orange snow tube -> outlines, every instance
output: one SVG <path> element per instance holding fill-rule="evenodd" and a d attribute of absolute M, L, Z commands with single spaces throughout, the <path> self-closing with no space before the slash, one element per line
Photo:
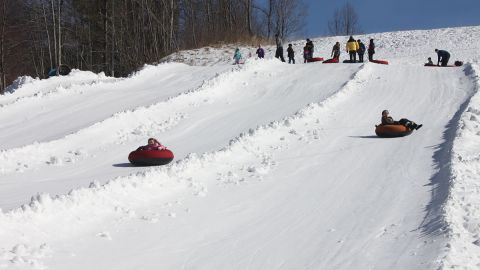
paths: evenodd
<path fill-rule="evenodd" d="M 377 125 L 375 131 L 376 135 L 380 137 L 387 138 L 401 137 L 406 136 L 411 134 L 413 130 L 410 129 L 402 125 Z"/>

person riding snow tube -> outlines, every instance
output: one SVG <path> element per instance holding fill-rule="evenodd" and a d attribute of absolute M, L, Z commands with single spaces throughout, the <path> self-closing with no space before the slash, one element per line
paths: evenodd
<path fill-rule="evenodd" d="M 403 118 L 396 122 L 389 114 L 389 110 L 383 110 L 382 113 L 381 124 L 376 126 L 375 133 L 380 137 L 390 138 L 395 137 L 401 137 L 409 135 L 414 131 L 412 130 L 417 130 L 423 126 L 422 124 L 419 125 L 412 121 L 407 119 Z"/>
<path fill-rule="evenodd" d="M 141 146 L 136 150 L 130 153 L 128 157 L 129 161 L 134 165 L 143 166 L 147 166 L 164 165 L 169 163 L 173 160 L 174 156 L 172 152 L 154 138 L 148 138 L 148 144 L 144 146 Z"/>

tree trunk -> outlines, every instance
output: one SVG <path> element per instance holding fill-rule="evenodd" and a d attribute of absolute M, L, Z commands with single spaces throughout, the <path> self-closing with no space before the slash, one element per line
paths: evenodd
<path fill-rule="evenodd" d="M 112 46 L 111 55 L 111 76 L 115 76 L 115 36 L 115 8 L 114 10 L 115 6 L 114 5 L 115 1 L 112 1 L 112 17 L 111 15 L 112 21 L 112 29 L 111 48 Z"/>
<path fill-rule="evenodd" d="M 62 51 L 61 32 L 61 7 L 63 3 L 63 0 L 61 0 L 59 1 L 58 10 L 58 65 L 57 74 L 60 70 L 60 66 L 62 65 Z"/>
<path fill-rule="evenodd" d="M 251 19 L 252 17 L 252 0 L 245 0 L 246 12 L 246 21 L 247 29 L 249 36 L 253 36 L 252 25 Z"/>
<path fill-rule="evenodd" d="M 102 59 L 103 65 L 103 70 L 107 71 L 108 63 L 107 57 L 108 49 L 108 41 L 107 43 L 108 37 L 108 20 L 107 18 L 108 0 L 104 0 L 103 2 L 103 6 L 101 10 L 101 14 L 102 14 L 104 32 L 103 33 L 104 38 L 103 55 L 103 61 Z"/>
<path fill-rule="evenodd" d="M 56 30 L 56 26 L 55 9 L 54 0 L 51 0 L 52 16 L 53 27 L 54 43 L 54 48 L 55 62 L 54 66 L 56 67 L 58 73 L 58 56 L 57 43 Z"/>
<path fill-rule="evenodd" d="M 6 18 L 6 0 L 2 1 L 1 12 L 0 14 L 2 15 L 0 18 L 2 18 L 0 29 L 0 94 L 4 94 L 6 86 L 5 63 L 5 56 L 4 58 L 5 50 L 5 38 Z"/>
<path fill-rule="evenodd" d="M 47 19 L 47 17 L 44 4 L 42 1 L 42 7 L 44 20 L 46 36 L 47 36 L 47 41 L 49 57 L 50 65 L 50 69 L 53 68 L 53 62 L 51 50 L 51 43 L 50 36 L 48 28 Z"/>

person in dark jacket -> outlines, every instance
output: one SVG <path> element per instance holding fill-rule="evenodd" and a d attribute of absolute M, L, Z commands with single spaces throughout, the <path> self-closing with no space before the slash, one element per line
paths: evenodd
<path fill-rule="evenodd" d="M 283 62 L 285 62 L 285 60 L 283 54 L 283 43 L 281 37 L 280 39 L 278 32 L 276 35 L 275 33 L 276 43 L 277 49 L 276 50 L 275 57 L 278 58 Z"/>
<path fill-rule="evenodd" d="M 357 41 L 359 45 L 359 49 L 357 51 L 359 58 L 359 62 L 364 62 L 364 54 L 366 50 L 365 44 L 362 43 L 360 39 L 357 40 Z"/>
<path fill-rule="evenodd" d="M 306 47 L 308 51 L 308 59 L 312 59 L 313 58 L 314 48 L 313 42 L 311 40 L 307 38 L 306 41 L 307 41 L 306 43 Z"/>
<path fill-rule="evenodd" d="M 258 57 L 258 58 L 263 59 L 264 57 L 264 53 L 265 55 L 264 49 L 260 46 L 262 45 L 258 45 L 258 49 L 257 49 L 256 53 Z"/>
<path fill-rule="evenodd" d="M 367 52 L 368 52 L 369 61 L 373 61 L 373 56 L 375 53 L 375 48 L 374 39 L 370 39 L 370 41 Z"/>
<path fill-rule="evenodd" d="M 288 62 L 289 64 L 293 62 L 293 64 L 295 64 L 294 53 L 294 51 L 292 47 L 292 44 L 289 44 L 287 50 Z"/>
<path fill-rule="evenodd" d="M 438 67 L 441 62 L 441 66 L 447 66 L 450 57 L 450 53 L 444 50 L 441 50 L 435 49 L 436 54 L 437 52 L 438 58 L 437 65 Z"/>
<path fill-rule="evenodd" d="M 423 126 L 422 124 L 419 125 L 412 121 L 407 119 L 403 118 L 398 121 L 396 121 L 389 115 L 389 111 L 387 110 L 383 110 L 382 113 L 381 121 L 381 125 L 402 125 L 412 130 L 414 129 L 417 130 Z"/>
<path fill-rule="evenodd" d="M 341 50 L 340 49 L 340 42 L 336 42 L 336 43 L 333 47 L 332 49 L 331 56 L 333 59 L 339 59 Z"/>

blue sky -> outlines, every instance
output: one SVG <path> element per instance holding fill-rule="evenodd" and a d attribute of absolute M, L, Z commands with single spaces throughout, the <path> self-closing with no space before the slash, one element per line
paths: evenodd
<path fill-rule="evenodd" d="M 428 29 L 459 26 L 480 25 L 480 0 L 350 0 L 349 2 L 353 5 L 359 18 L 359 23 L 364 33 L 385 32 L 389 31 L 419 29 Z M 348 1 L 344 0 L 304 0 L 308 8 L 309 13 L 306 19 L 306 36 L 314 37 L 328 34 L 328 21 L 332 18 L 334 10 L 344 5 Z"/>

